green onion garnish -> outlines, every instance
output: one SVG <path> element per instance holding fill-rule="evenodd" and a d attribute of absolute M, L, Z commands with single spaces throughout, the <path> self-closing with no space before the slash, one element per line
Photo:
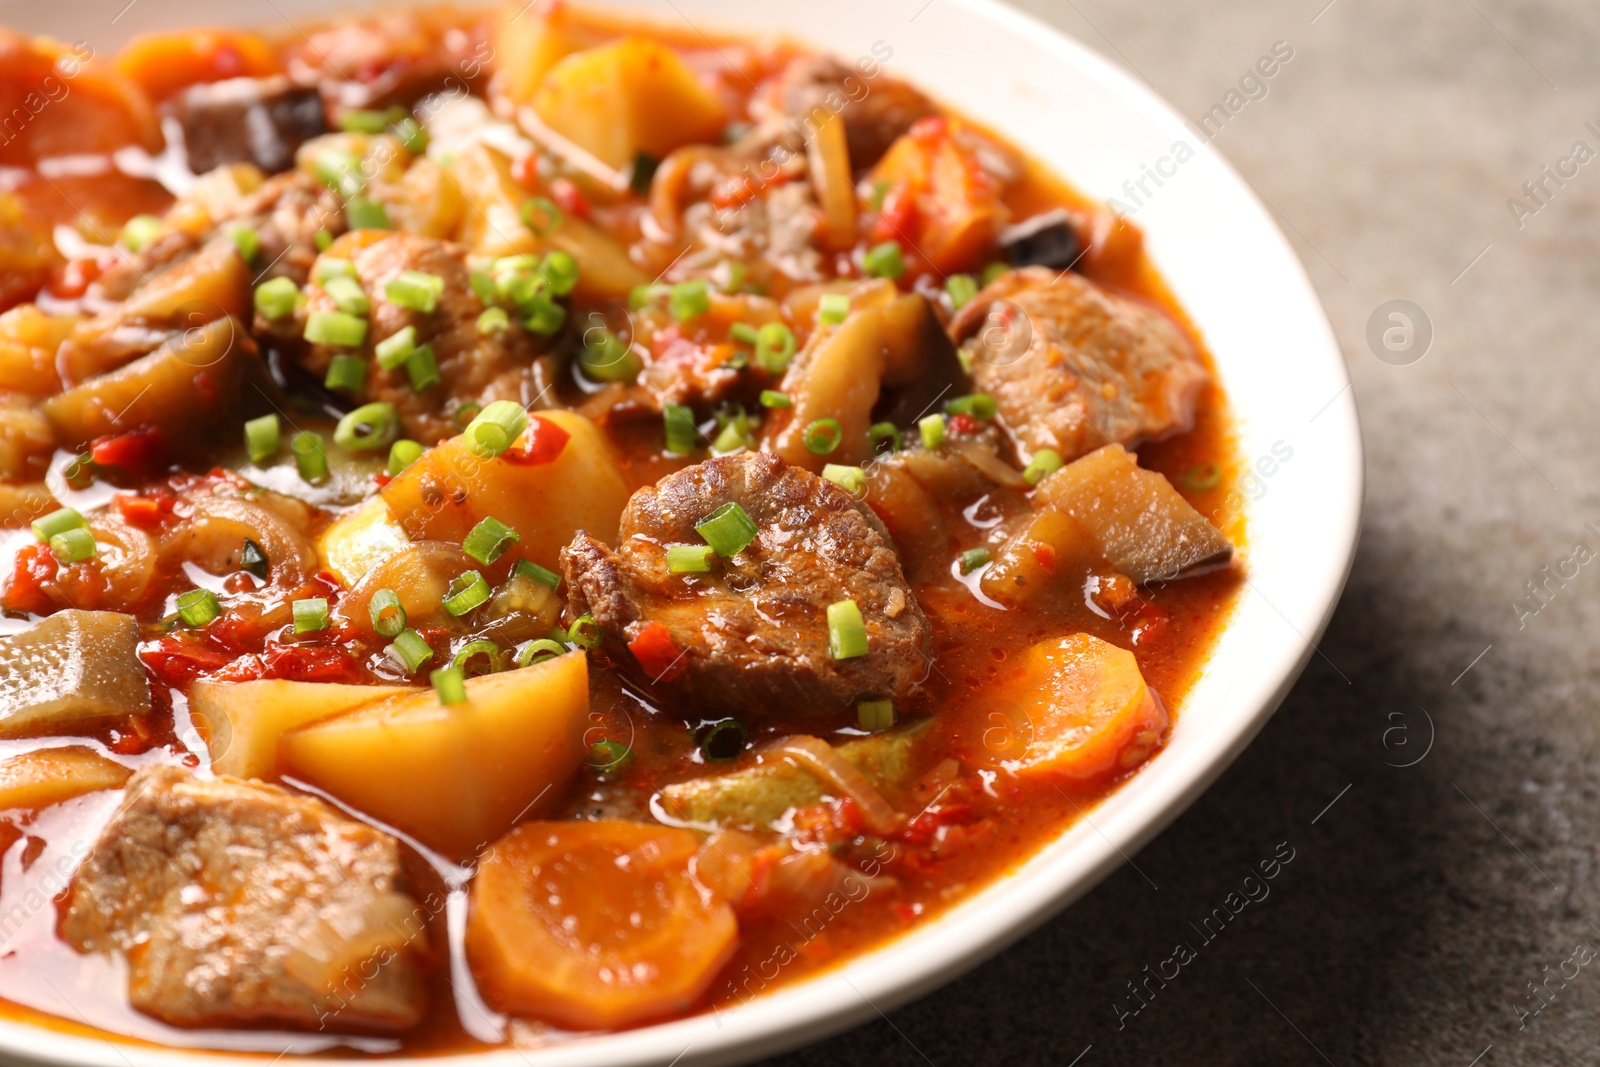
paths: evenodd
<path fill-rule="evenodd" d="M 454 656 L 450 666 L 466 676 L 471 669 L 473 660 L 481 656 L 485 658 L 485 669 L 473 672 L 473 675 L 495 673 L 503 669 L 504 663 L 501 651 L 497 645 L 487 640 L 475 640 L 461 647 Z"/>
<path fill-rule="evenodd" d="M 465 703 L 468 699 L 462 669 L 451 666 L 433 670 L 430 674 L 430 679 L 440 705 L 450 706 Z"/>
<path fill-rule="evenodd" d="M 346 197 L 356 196 L 365 186 L 365 176 L 361 173 L 362 161 L 355 153 L 339 149 L 330 149 L 320 153 L 314 164 L 315 175 L 324 184 Z"/>
<path fill-rule="evenodd" d="M 868 650 L 867 634 L 861 612 L 854 600 L 844 600 L 832 604 L 826 609 L 829 629 L 829 646 L 833 658 L 841 660 L 864 656 Z"/>
<path fill-rule="evenodd" d="M 894 452 L 898 450 L 900 443 L 900 430 L 891 422 L 880 422 L 869 428 L 869 437 L 874 454 L 884 452 L 884 445 L 888 446 L 887 451 Z"/>
<path fill-rule="evenodd" d="M 353 109 L 343 112 L 338 121 L 340 129 L 347 132 L 358 132 L 376 134 L 385 132 L 389 126 L 389 117 L 384 111 Z"/>
<path fill-rule="evenodd" d="M 324 228 L 318 230 L 314 237 L 314 246 L 320 252 L 326 251 L 330 247 L 334 239 L 333 234 L 328 230 Z"/>
<path fill-rule="evenodd" d="M 736 759 L 743 754 L 748 742 L 748 731 L 738 720 L 729 718 L 713 723 L 705 728 L 699 739 L 699 746 L 703 758 L 712 762 L 726 762 Z"/>
<path fill-rule="evenodd" d="M 32 531 L 41 542 L 47 542 L 53 537 L 69 530 L 87 527 L 86 520 L 76 509 L 64 507 L 39 518 L 32 523 Z"/>
<path fill-rule="evenodd" d="M 786 368 L 796 349 L 796 342 L 792 331 L 782 323 L 768 323 L 759 330 L 756 346 L 756 356 L 758 364 L 773 374 L 780 373 Z"/>
<path fill-rule="evenodd" d="M 327 344 L 345 347 L 359 347 L 365 341 L 368 325 L 365 319 L 341 312 L 317 311 L 308 316 L 304 332 L 304 339 L 314 344 Z"/>
<path fill-rule="evenodd" d="M 892 280 L 900 278 L 905 272 L 902 250 L 897 242 L 891 240 L 880 243 L 868 250 L 863 257 L 862 268 L 868 276 L 887 278 Z"/>
<path fill-rule="evenodd" d="M 698 430 L 691 407 L 667 401 L 663 408 L 664 431 L 667 451 L 674 454 L 685 455 L 694 451 L 698 438 Z"/>
<path fill-rule="evenodd" d="M 546 254 L 536 269 L 552 293 L 557 296 L 567 296 L 573 291 L 579 279 L 580 271 L 579 265 L 575 258 L 568 252 L 557 250 Z"/>
<path fill-rule="evenodd" d="M 997 412 L 997 403 L 991 395 L 978 393 L 954 398 L 946 402 L 944 406 L 945 412 L 952 415 L 963 414 L 977 419 L 986 421 L 994 418 Z"/>
<path fill-rule="evenodd" d="M 329 281 L 338 277 L 345 277 L 355 281 L 357 277 L 357 271 L 352 261 L 340 257 L 319 256 L 313 267 L 312 279 L 316 284 L 325 288 Z"/>
<path fill-rule="evenodd" d="M 587 376 L 599 381 L 612 382 L 632 380 L 641 368 L 629 345 L 624 344 L 610 329 L 598 328 L 585 332 L 584 347 L 578 359 Z"/>
<path fill-rule="evenodd" d="M 429 139 L 426 131 L 412 116 L 406 116 L 393 124 L 393 134 L 413 156 L 420 156 L 427 150 Z"/>
<path fill-rule="evenodd" d="M 512 571 L 512 578 L 524 578 L 544 584 L 554 589 L 559 586 L 561 579 L 557 573 L 527 559 L 519 559 L 515 564 Z"/>
<path fill-rule="evenodd" d="M 630 763 L 633 750 L 623 743 L 605 739 L 590 746 L 589 755 L 589 764 L 598 773 L 619 773 Z"/>
<path fill-rule="evenodd" d="M 876 211 L 882 212 L 886 196 L 892 187 L 892 183 L 885 180 L 877 180 L 872 183 L 872 188 L 868 198 L 869 205 Z"/>
<path fill-rule="evenodd" d="M 397 593 L 386 588 L 376 591 L 369 602 L 369 615 L 374 631 L 380 636 L 393 639 L 399 636 L 406 627 L 407 614 Z"/>
<path fill-rule="evenodd" d="M 823 477 L 844 489 L 853 496 L 860 498 L 866 494 L 866 479 L 864 471 L 858 466 L 835 464 L 826 464 L 823 471 Z"/>
<path fill-rule="evenodd" d="M 201 627 L 216 619 L 221 613 L 221 606 L 215 594 L 206 589 L 194 589 L 179 595 L 176 600 L 177 613 L 185 624 L 192 627 Z"/>
<path fill-rule="evenodd" d="M 493 276 L 486 270 L 480 269 L 471 269 L 468 274 L 469 286 L 485 307 L 491 307 L 497 303 L 499 296 Z"/>
<path fill-rule="evenodd" d="M 630 310 L 641 310 L 655 302 L 662 295 L 670 292 L 670 287 L 661 285 L 647 284 L 640 284 L 630 289 L 628 301 Z"/>
<path fill-rule="evenodd" d="M 410 629 L 404 629 L 385 650 L 385 654 L 408 674 L 415 674 L 418 669 L 433 657 L 433 651 L 417 631 Z"/>
<path fill-rule="evenodd" d="M 48 543 L 53 554 L 60 563 L 69 564 L 86 561 L 97 556 L 98 550 L 96 539 L 87 527 L 77 527 L 56 534 L 50 537 Z"/>
<path fill-rule="evenodd" d="M 1045 448 L 1035 452 L 1023 473 L 1024 479 L 1028 485 L 1037 486 L 1043 479 L 1063 466 L 1064 462 L 1059 453 L 1052 449 Z"/>
<path fill-rule="evenodd" d="M 829 325 L 835 325 L 843 322 L 848 315 L 850 308 L 850 299 L 848 295 L 835 293 L 828 293 L 821 296 L 818 304 L 817 315 L 820 324 Z"/>
<path fill-rule="evenodd" d="M 423 313 L 435 312 L 444 287 L 444 280 L 441 276 L 414 270 L 405 270 L 385 284 L 385 297 L 391 303 Z"/>
<path fill-rule="evenodd" d="M 507 451 L 526 429 L 528 424 L 527 414 L 520 404 L 507 400 L 498 400 L 479 411 L 466 428 L 464 435 L 469 450 L 481 458 L 494 458 Z"/>
<path fill-rule="evenodd" d="M 325 388 L 337 392 L 358 392 L 365 383 L 367 368 L 365 360 L 350 355 L 340 354 L 334 356 L 329 366 L 324 383 Z"/>
<path fill-rule="evenodd" d="M 774 390 L 763 390 L 760 395 L 760 403 L 763 407 L 771 409 L 786 409 L 792 406 L 792 399 L 788 394 Z"/>
<path fill-rule="evenodd" d="M 488 307 L 480 314 L 475 322 L 479 335 L 490 335 L 502 332 L 509 328 L 510 320 L 506 311 L 499 307 Z"/>
<path fill-rule="evenodd" d="M 895 719 L 894 705 L 891 700 L 859 701 L 857 705 L 858 723 L 861 729 L 876 732 L 886 730 L 893 726 Z"/>
<path fill-rule="evenodd" d="M 278 416 L 273 412 L 244 422 L 244 438 L 249 457 L 252 463 L 259 465 L 275 456 L 280 448 L 280 428 Z"/>
<path fill-rule="evenodd" d="M 712 559 L 716 551 L 709 545 L 672 545 L 667 548 L 666 557 L 670 573 L 706 573 L 710 571 Z"/>
<path fill-rule="evenodd" d="M 490 598 L 491 592 L 490 588 L 480 572 L 473 570 L 465 573 L 453 580 L 443 600 L 444 607 L 453 616 L 462 616 L 485 603 Z"/>
<path fill-rule="evenodd" d="M 750 324 L 742 322 L 736 322 L 729 328 L 729 334 L 732 339 L 755 347 L 759 342 L 759 330 Z"/>
<path fill-rule="evenodd" d="M 238 225 L 230 228 L 228 233 L 240 256 L 248 263 L 254 261 L 260 250 L 260 236 L 254 228 L 243 225 Z"/>
<path fill-rule="evenodd" d="M 365 198 L 353 198 L 346 203 L 346 217 L 348 226 L 352 230 L 372 229 L 385 230 L 392 228 L 386 209 L 381 203 Z"/>
<path fill-rule="evenodd" d="M 328 296 L 333 299 L 338 310 L 350 315 L 365 316 L 370 312 L 370 301 L 358 282 L 354 278 L 341 275 L 335 275 L 328 278 L 323 287 Z"/>
<path fill-rule="evenodd" d="M 269 321 L 277 321 L 287 316 L 293 311 L 299 296 L 299 291 L 292 280 L 286 277 L 278 277 L 269 280 L 256 287 L 253 296 L 254 309 Z"/>
<path fill-rule="evenodd" d="M 599 646 L 603 637 L 601 629 L 597 621 L 590 615 L 581 615 L 572 623 L 567 632 L 569 640 L 574 644 L 585 649 L 593 649 Z"/>
<path fill-rule="evenodd" d="M 374 345 L 374 353 L 381 369 L 388 371 L 392 371 L 402 366 L 417 347 L 415 327 L 408 325 Z"/>
<path fill-rule="evenodd" d="M 537 336 L 546 337 L 554 336 L 564 325 L 567 315 L 566 308 L 541 294 L 524 310 L 523 325 L 527 330 Z"/>
<path fill-rule="evenodd" d="M 711 308 L 708 283 L 705 279 L 694 279 L 673 286 L 669 294 L 669 311 L 676 320 L 682 321 L 708 313 Z"/>
<path fill-rule="evenodd" d="M 240 569 L 249 573 L 261 580 L 266 580 L 270 572 L 270 561 L 263 548 L 253 540 L 246 538 L 243 542 L 240 553 Z"/>
<path fill-rule="evenodd" d="M 156 216 L 148 214 L 139 214 L 128 220 L 121 232 L 117 240 L 134 253 L 142 251 L 157 235 L 161 228 L 161 221 Z"/>
<path fill-rule="evenodd" d="M 291 443 L 291 450 L 294 456 L 298 472 L 304 481 L 315 483 L 327 477 L 328 469 L 322 435 L 313 431 L 303 431 L 296 434 Z"/>
<path fill-rule="evenodd" d="M 839 446 L 842 436 L 842 431 L 839 421 L 833 418 L 824 418 L 813 421 L 804 430 L 803 441 L 809 452 L 819 455 L 831 454 Z"/>
<path fill-rule="evenodd" d="M 416 392 L 423 392 L 440 383 L 442 379 L 432 347 L 425 344 L 410 352 L 405 364 L 411 386 Z"/>
<path fill-rule="evenodd" d="M 563 643 L 547 638 L 532 640 L 517 653 L 515 661 L 520 668 L 543 662 L 566 653 L 568 649 Z"/>
<path fill-rule="evenodd" d="M 407 439 L 401 439 L 394 442 L 391 448 L 386 471 L 390 477 L 397 476 L 419 458 L 425 450 L 421 444 L 415 441 Z"/>
<path fill-rule="evenodd" d="M 463 551 L 472 558 L 485 565 L 492 565 L 522 538 L 514 530 L 491 516 L 483 519 L 474 526 L 463 541 Z"/>
<path fill-rule="evenodd" d="M 563 215 L 559 207 L 547 198 L 531 198 L 523 203 L 520 211 L 522 220 L 529 230 L 538 236 L 544 236 L 556 230 L 563 222 Z"/>
<path fill-rule="evenodd" d="M 962 552 L 959 557 L 959 564 L 962 575 L 969 574 L 973 571 L 988 564 L 991 560 L 991 554 L 989 549 L 985 547 L 978 547 Z"/>
<path fill-rule="evenodd" d="M 329 627 L 329 601 L 325 598 L 307 598 L 293 601 L 291 607 L 295 634 L 320 631 Z"/>
<path fill-rule="evenodd" d="M 969 274 L 962 273 L 953 275 L 947 278 L 945 285 L 946 292 L 950 297 L 952 308 L 958 310 L 967 304 L 978 293 L 978 286 L 976 280 Z"/>
<path fill-rule="evenodd" d="M 728 420 L 712 444 L 712 450 L 718 454 L 727 454 L 744 449 L 754 449 L 755 444 L 748 416 L 740 415 Z"/>
<path fill-rule="evenodd" d="M 1010 264 L 1003 262 L 993 262 L 986 266 L 982 274 L 982 284 L 986 287 L 992 284 L 1005 274 L 1011 270 Z"/>
<path fill-rule="evenodd" d="M 945 440 L 945 421 L 943 415 L 935 413 L 927 416 L 918 421 L 918 425 L 923 446 L 927 449 L 934 450 L 942 446 Z"/>
<path fill-rule="evenodd" d="M 702 537 L 719 555 L 728 558 L 738 555 L 757 537 L 758 526 L 739 503 L 731 501 L 723 504 L 695 525 L 695 529 Z"/>
<path fill-rule="evenodd" d="M 386 402 L 378 402 L 364 405 L 346 414 L 337 425 L 334 434 L 334 443 L 350 451 L 365 451 L 388 447 L 397 438 L 399 431 L 399 417 L 394 405 Z"/>

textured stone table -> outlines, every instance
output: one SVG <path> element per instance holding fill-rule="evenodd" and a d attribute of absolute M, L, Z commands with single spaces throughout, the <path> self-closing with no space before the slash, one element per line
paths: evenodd
<path fill-rule="evenodd" d="M 1600 1063 L 1600 783 L 1593 769 L 1600 729 L 1596 697 L 1597 609 L 1600 605 L 1600 416 L 1600 160 L 1579 167 L 1574 142 L 1599 150 L 1600 4 L 1577 0 L 1030 0 L 1028 8 L 1141 77 L 1192 120 L 1220 101 L 1257 57 L 1286 40 L 1296 55 L 1213 141 L 1270 203 L 1322 296 L 1351 368 L 1369 452 L 1367 515 L 1353 577 L 1321 650 L 1276 717 L 1217 785 L 1134 860 L 1159 890 L 1127 866 L 1021 944 L 927 998 L 779 1062 L 786 1064 L 1048 1064 L 1110 1065 L 1551 1065 Z M 1126 986 L 1162 960 L 1283 841 L 1296 851 L 1263 900 L 1252 903 L 1139 1011 Z M 1432 350 L 1408 367 L 1379 362 L 1365 341 L 1372 310 L 1396 297 L 1420 304 L 1434 325 Z M 1380 745 L 1389 726 L 1410 727 L 1411 756 Z M 1428 728 L 1420 707 L 1437 727 L 1432 751 L 1409 769 Z"/>

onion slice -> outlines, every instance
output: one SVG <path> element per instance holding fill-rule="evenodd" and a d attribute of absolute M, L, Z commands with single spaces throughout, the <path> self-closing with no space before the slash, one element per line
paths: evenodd
<path fill-rule="evenodd" d="M 842 757 L 822 739 L 807 735 L 789 735 L 770 742 L 759 749 L 758 754 L 764 757 L 783 757 L 815 775 L 840 795 L 854 800 L 860 806 L 866 826 L 881 836 L 889 836 L 899 831 L 905 822 L 905 817 L 893 809 L 881 794 L 858 769 Z"/>

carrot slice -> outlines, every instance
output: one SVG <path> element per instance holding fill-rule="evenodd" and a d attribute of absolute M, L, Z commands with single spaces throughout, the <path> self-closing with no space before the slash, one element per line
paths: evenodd
<path fill-rule="evenodd" d="M 679 1013 L 693 1006 L 737 947 L 737 924 L 730 906 L 698 885 L 688 867 L 700 843 L 689 831 L 621 820 L 588 822 L 529 822 L 497 841 L 480 864 L 472 888 L 465 942 L 470 963 L 488 1001 L 499 1009 L 573 1029 L 617 1029 Z"/>
<path fill-rule="evenodd" d="M 1168 715 L 1141 675 L 1133 653 L 1082 632 L 1062 639 L 1051 639 L 1029 647 L 1020 658 L 1019 671 L 1002 685 L 1001 695 L 1021 710 L 1027 743 L 1020 757 L 1006 765 L 1019 776 L 1047 773 L 1079 781 L 1092 781 L 1136 766 L 1150 756 L 1168 726 Z"/>

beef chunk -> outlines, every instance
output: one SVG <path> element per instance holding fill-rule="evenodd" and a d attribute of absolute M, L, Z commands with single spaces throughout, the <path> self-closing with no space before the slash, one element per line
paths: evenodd
<path fill-rule="evenodd" d="M 366 400 L 392 402 L 401 416 L 406 436 L 430 445 L 459 431 L 453 420 L 455 407 L 472 399 L 483 405 L 500 398 L 528 403 L 524 388 L 532 379 L 532 364 L 542 345 L 514 320 L 506 330 L 482 335 L 476 325 L 484 306 L 470 287 L 465 247 L 415 234 L 397 233 L 371 243 L 352 254 L 359 282 L 371 301 L 368 348 L 409 326 L 414 327 L 417 344 L 432 347 L 441 379 L 440 385 L 420 391 L 413 387 L 406 367 L 384 370 L 373 359 L 367 377 Z M 442 277 L 444 284 L 435 312 L 414 311 L 385 299 L 386 284 L 407 269 Z M 338 349 L 316 345 L 304 354 L 305 367 L 320 381 Z M 318 288 L 308 298 L 306 313 L 336 309 L 333 300 Z"/>
<path fill-rule="evenodd" d="M 935 113 L 934 104 L 919 91 L 878 71 L 870 77 L 830 56 L 806 56 L 793 61 L 751 104 L 763 134 L 803 154 L 807 123 L 814 114 L 838 113 L 845 123 L 851 166 L 858 170 L 875 164 L 895 141 L 919 119 Z M 770 131 L 783 127 L 788 131 L 780 136 Z"/>
<path fill-rule="evenodd" d="M 179 95 L 171 105 L 173 114 L 182 128 L 190 170 L 200 175 L 227 163 L 252 163 L 270 175 L 293 168 L 295 152 L 304 141 L 328 132 L 320 93 L 313 89 L 295 87 L 283 76 L 265 79 L 241 78 L 193 86 Z"/>
<path fill-rule="evenodd" d="M 129 1001 L 135 1009 L 177 1026 L 279 1025 L 344 1030 L 393 1030 L 411 1027 L 423 1017 L 425 993 L 418 959 L 426 950 L 419 905 L 401 889 L 398 849 L 395 839 L 341 816 L 320 802 L 269 786 L 227 778 L 204 780 L 181 768 L 166 766 L 143 769 L 129 783 L 126 800 L 80 868 L 67 899 L 61 933 L 80 952 L 125 952 L 129 968 Z"/>
<path fill-rule="evenodd" d="M 1026 452 L 1051 447 L 1068 461 L 1111 442 L 1129 446 L 1190 427 L 1199 390 L 1208 372 L 1188 341 L 1171 320 L 1153 308 L 1103 290 L 1077 274 L 1030 267 L 1004 274 L 969 303 L 950 324 L 950 333 L 968 358 L 975 388 L 996 398 L 1000 418 Z"/>
<path fill-rule="evenodd" d="M 924 679 L 930 666 L 931 628 L 908 586 L 884 525 L 869 508 L 835 485 L 764 452 L 715 458 L 672 475 L 634 494 L 622 516 L 620 548 L 616 552 L 581 531 L 561 555 L 573 613 L 593 615 L 607 635 L 632 642 L 644 635 L 654 650 L 640 665 L 658 690 L 703 713 L 721 709 L 827 718 L 849 711 L 860 698 L 906 699 Z M 704 545 L 694 525 L 727 502 L 738 502 L 759 527 L 756 539 L 736 557 L 714 560 L 709 574 L 672 574 L 666 560 L 667 545 Z M 835 660 L 829 651 L 828 605 L 853 598 L 867 625 L 869 652 L 859 658 Z M 654 662 L 663 647 L 658 623 L 681 656 L 667 663 Z"/>

